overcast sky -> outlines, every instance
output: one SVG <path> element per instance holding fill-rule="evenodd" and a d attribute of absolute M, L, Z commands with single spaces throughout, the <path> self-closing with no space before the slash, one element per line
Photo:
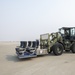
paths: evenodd
<path fill-rule="evenodd" d="M 72 27 L 75 26 L 75 0 L 0 0 L 0 41 L 13 41 L 28 40 L 32 40 L 39 39 L 40 35 L 41 34 L 45 33 L 49 33 L 58 31 L 58 28 L 65 27 L 63 26 L 70 27 L 68 26 Z"/>

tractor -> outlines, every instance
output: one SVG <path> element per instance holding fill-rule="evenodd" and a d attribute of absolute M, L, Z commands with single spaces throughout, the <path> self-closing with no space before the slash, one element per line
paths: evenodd
<path fill-rule="evenodd" d="M 58 32 L 53 33 L 49 34 L 50 33 L 42 34 L 40 36 L 40 40 L 32 41 L 27 41 L 29 42 L 23 41 L 21 41 L 21 45 L 17 47 L 16 48 L 16 52 L 19 58 L 23 58 L 36 57 L 40 55 L 46 55 L 51 53 L 52 52 L 55 54 L 53 55 L 57 55 L 57 56 L 62 54 L 64 50 L 65 51 L 68 52 L 72 51 L 72 53 L 75 53 L 75 27 L 63 27 L 61 28 L 60 28 Z M 27 44 L 28 42 L 28 46 Z"/>
<path fill-rule="evenodd" d="M 61 43 L 63 47 L 66 52 L 72 51 L 72 53 L 75 53 L 75 27 L 64 27 L 59 29 L 59 33 L 60 33 L 62 38 L 62 42 L 59 43 Z"/>

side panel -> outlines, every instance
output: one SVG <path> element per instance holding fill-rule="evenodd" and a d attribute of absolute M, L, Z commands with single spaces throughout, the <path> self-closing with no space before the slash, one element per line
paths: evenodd
<path fill-rule="evenodd" d="M 39 55 L 43 55 L 48 54 L 47 49 L 37 49 L 36 54 Z"/>

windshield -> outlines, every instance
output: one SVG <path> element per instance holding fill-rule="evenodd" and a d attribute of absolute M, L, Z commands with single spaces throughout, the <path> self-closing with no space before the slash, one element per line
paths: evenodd
<path fill-rule="evenodd" d="M 64 32 L 64 29 L 60 29 L 59 31 L 63 36 Z"/>
<path fill-rule="evenodd" d="M 71 36 L 75 36 L 75 28 L 72 28 L 71 31 Z"/>

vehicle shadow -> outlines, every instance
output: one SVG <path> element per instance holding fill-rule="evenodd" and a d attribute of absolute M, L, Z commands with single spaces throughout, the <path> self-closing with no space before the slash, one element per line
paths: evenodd
<path fill-rule="evenodd" d="M 30 61 L 32 59 L 30 58 L 20 59 L 15 55 L 6 55 L 6 59 L 9 61 L 20 62 L 26 61 Z"/>
<path fill-rule="evenodd" d="M 9 61 L 20 62 L 27 61 L 31 61 L 33 59 L 38 58 L 42 58 L 46 56 L 46 57 L 51 56 L 55 56 L 53 57 L 57 56 L 53 54 L 53 51 L 52 53 L 44 55 L 38 55 L 37 57 L 27 58 L 20 59 L 16 56 L 18 55 L 6 55 L 6 59 Z M 72 54 L 72 52 L 65 52 L 64 50 L 63 54 Z"/>
<path fill-rule="evenodd" d="M 16 56 L 18 55 L 6 55 L 6 59 L 9 61 L 19 62 L 28 61 L 29 61 L 36 58 L 42 58 L 46 56 L 54 56 L 54 54 L 52 53 L 44 55 L 40 55 L 36 57 L 28 58 L 24 58 L 20 59 Z"/>

